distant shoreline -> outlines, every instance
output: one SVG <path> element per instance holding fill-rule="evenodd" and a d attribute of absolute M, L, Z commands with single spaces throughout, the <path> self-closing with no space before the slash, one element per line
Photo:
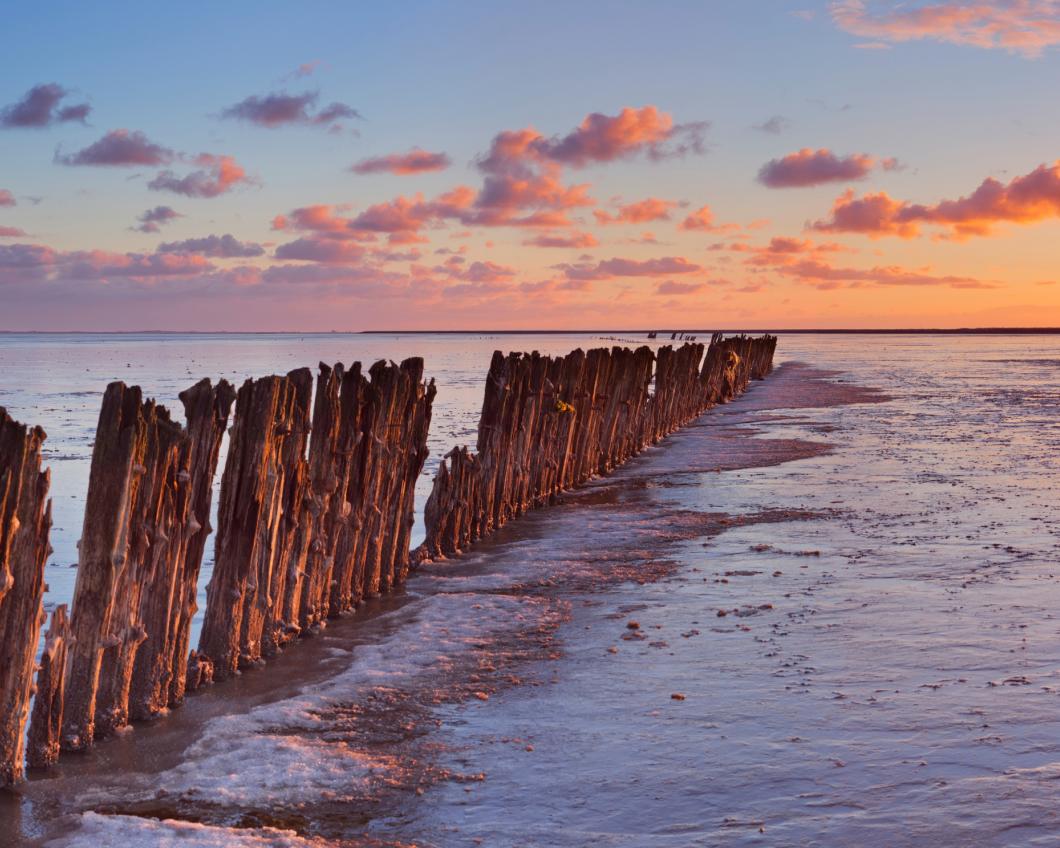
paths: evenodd
<path fill-rule="evenodd" d="M 560 329 L 528 329 L 402 330 L 398 329 L 333 331 L 263 330 L 248 331 L 172 330 L 129 330 L 125 331 L 85 330 L 0 330 L 0 336 L 24 335 L 57 336 L 120 336 L 143 335 L 168 336 L 258 336 L 262 335 L 309 336 L 371 335 L 585 335 L 618 334 L 647 336 L 648 332 L 657 332 L 657 341 L 667 341 L 672 333 L 709 337 L 712 332 L 758 334 L 767 333 L 779 335 L 1060 335 L 1060 327 L 993 327 L 971 328 L 897 328 L 875 329 L 853 328 L 829 329 L 760 328 L 716 329 L 587 329 L 568 330 Z"/>

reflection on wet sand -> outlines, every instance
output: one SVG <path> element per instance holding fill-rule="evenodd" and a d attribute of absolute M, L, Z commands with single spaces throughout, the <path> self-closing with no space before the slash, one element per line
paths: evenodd
<path fill-rule="evenodd" d="M 404 594 L 351 628 L 344 621 L 307 648 L 323 667 L 285 655 L 269 677 L 276 692 L 245 674 L 234 698 L 199 698 L 141 736 L 138 774 L 104 773 L 99 760 L 26 787 L 20 815 L 28 832 L 61 834 L 62 845 L 161 844 L 168 834 L 184 845 L 834 845 L 1047 845 L 1057 830 L 1052 793 L 1059 760 L 1057 598 L 1056 391 L 1042 366 L 1010 364 L 1004 376 L 986 358 L 1016 358 L 1027 342 L 986 341 L 944 340 L 887 341 L 870 350 L 841 338 L 786 350 L 847 373 L 817 371 L 788 361 L 771 380 L 559 505 L 509 526 L 468 556 L 421 571 Z M 82 818 L 85 809 L 137 815 Z M 1027 358 L 1055 356 L 1044 340 Z M 119 739 L 98 754 L 113 757 L 127 744 Z M 159 822 L 172 815 L 202 826 Z"/>

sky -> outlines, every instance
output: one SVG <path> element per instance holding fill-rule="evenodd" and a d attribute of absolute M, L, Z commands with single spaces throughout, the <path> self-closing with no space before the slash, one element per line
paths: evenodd
<path fill-rule="evenodd" d="M 701 0 L 697 2 L 463 2 L 86 4 L 13 4 L 4 11 L 5 53 L 0 84 L 0 330 L 351 331 L 357 330 L 906 328 L 1060 325 L 1060 0 L 820 0 Z"/>

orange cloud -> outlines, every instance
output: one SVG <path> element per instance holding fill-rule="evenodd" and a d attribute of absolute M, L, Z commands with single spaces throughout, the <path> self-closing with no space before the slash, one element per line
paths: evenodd
<path fill-rule="evenodd" d="M 679 202 L 653 198 L 648 198 L 644 200 L 619 206 L 618 211 L 614 214 L 601 210 L 595 210 L 593 214 L 601 225 L 629 223 L 634 224 L 670 219 L 672 210 L 680 206 Z"/>
<path fill-rule="evenodd" d="M 190 197 L 211 198 L 224 194 L 241 184 L 249 184 L 253 182 L 232 156 L 202 153 L 192 161 L 202 169 L 179 178 L 171 171 L 167 170 L 160 173 L 148 184 L 148 189 L 169 191 Z"/>
<path fill-rule="evenodd" d="M 675 124 L 671 116 L 650 105 L 639 109 L 625 108 L 615 117 L 593 112 L 579 126 L 564 136 L 546 137 L 533 128 L 503 131 L 495 136 L 487 154 L 478 159 L 477 164 L 485 176 L 483 185 L 475 200 L 475 214 L 462 217 L 466 223 L 494 226 L 500 225 L 558 227 L 571 225 L 566 215 L 569 210 L 595 204 L 585 184 L 563 185 L 562 167 L 577 168 L 629 158 L 644 152 L 653 160 L 703 151 L 704 123 Z"/>
<path fill-rule="evenodd" d="M 713 213 L 709 206 L 703 206 L 685 218 L 681 224 L 680 229 L 688 231 L 709 231 L 715 229 Z"/>
<path fill-rule="evenodd" d="M 944 229 L 947 236 L 955 238 L 989 235 L 998 223 L 1035 223 L 1060 216 L 1060 159 L 1052 165 L 1042 165 L 1028 174 L 1015 178 L 1006 185 L 993 178 L 985 179 L 973 193 L 955 200 L 947 200 L 928 206 L 893 199 L 884 192 L 857 198 L 852 191 L 846 192 L 835 201 L 830 219 L 818 221 L 810 225 L 812 229 L 823 232 L 844 233 L 861 233 L 874 237 L 888 235 L 909 238 L 919 235 L 921 225 L 934 225 Z"/>
<path fill-rule="evenodd" d="M 625 108 L 615 117 L 594 113 L 586 117 L 577 129 L 560 139 L 552 139 L 544 145 L 546 155 L 553 159 L 580 167 L 593 162 L 605 162 L 630 156 L 645 149 L 652 158 L 662 158 L 692 152 L 703 153 L 703 138 L 707 125 L 703 122 L 675 125 L 671 116 L 650 105 L 639 109 Z"/>
<path fill-rule="evenodd" d="M 690 231 L 724 233 L 730 233 L 740 229 L 739 225 L 733 224 L 715 224 L 713 212 L 709 206 L 703 206 L 685 218 L 679 226 L 679 230 Z"/>
<path fill-rule="evenodd" d="M 338 216 L 339 207 L 325 204 L 316 204 L 309 206 L 297 208 L 287 215 L 278 215 L 271 221 L 271 229 L 276 230 L 285 230 L 292 229 L 341 234 L 350 232 L 349 219 Z"/>
<path fill-rule="evenodd" d="M 831 18 L 842 29 L 853 34 L 879 42 L 890 43 L 926 39 L 987 49 L 1002 49 L 1032 58 L 1040 56 L 1046 48 L 1060 43 L 1060 8 L 1055 0 L 1001 0 L 997 2 L 947 2 L 904 4 L 888 4 L 891 8 L 876 12 L 863 0 L 838 0 L 831 5 Z"/>

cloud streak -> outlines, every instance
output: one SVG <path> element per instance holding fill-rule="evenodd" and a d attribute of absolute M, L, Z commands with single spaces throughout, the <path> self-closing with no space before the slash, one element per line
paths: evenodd
<path fill-rule="evenodd" d="M 363 159 L 351 166 L 351 171 L 361 175 L 384 173 L 396 175 L 407 175 L 446 170 L 452 162 L 446 153 L 433 153 L 419 149 L 415 149 L 407 153 L 388 155 Z"/>
<path fill-rule="evenodd" d="M 990 289 L 999 287 L 997 283 L 966 276 L 938 274 L 928 266 L 911 269 L 896 265 L 878 265 L 867 268 L 840 266 L 833 263 L 829 255 L 847 250 L 839 245 L 785 237 L 773 237 L 765 246 L 753 246 L 744 244 L 732 245 L 730 249 L 749 254 L 743 263 L 755 272 L 774 272 L 822 290 L 842 288 L 881 287 L 948 287 L 958 289 Z"/>
<path fill-rule="evenodd" d="M 669 256 L 642 260 L 622 258 L 613 258 L 594 263 L 565 264 L 558 266 L 569 280 L 604 280 L 619 277 L 651 277 L 677 275 L 701 272 L 703 267 L 682 257 Z"/>
<path fill-rule="evenodd" d="M 221 236 L 213 235 L 160 244 L 156 252 L 183 255 L 194 255 L 205 257 L 225 259 L 258 257 L 265 254 L 265 249 L 259 244 L 239 241 L 229 233 Z"/>

